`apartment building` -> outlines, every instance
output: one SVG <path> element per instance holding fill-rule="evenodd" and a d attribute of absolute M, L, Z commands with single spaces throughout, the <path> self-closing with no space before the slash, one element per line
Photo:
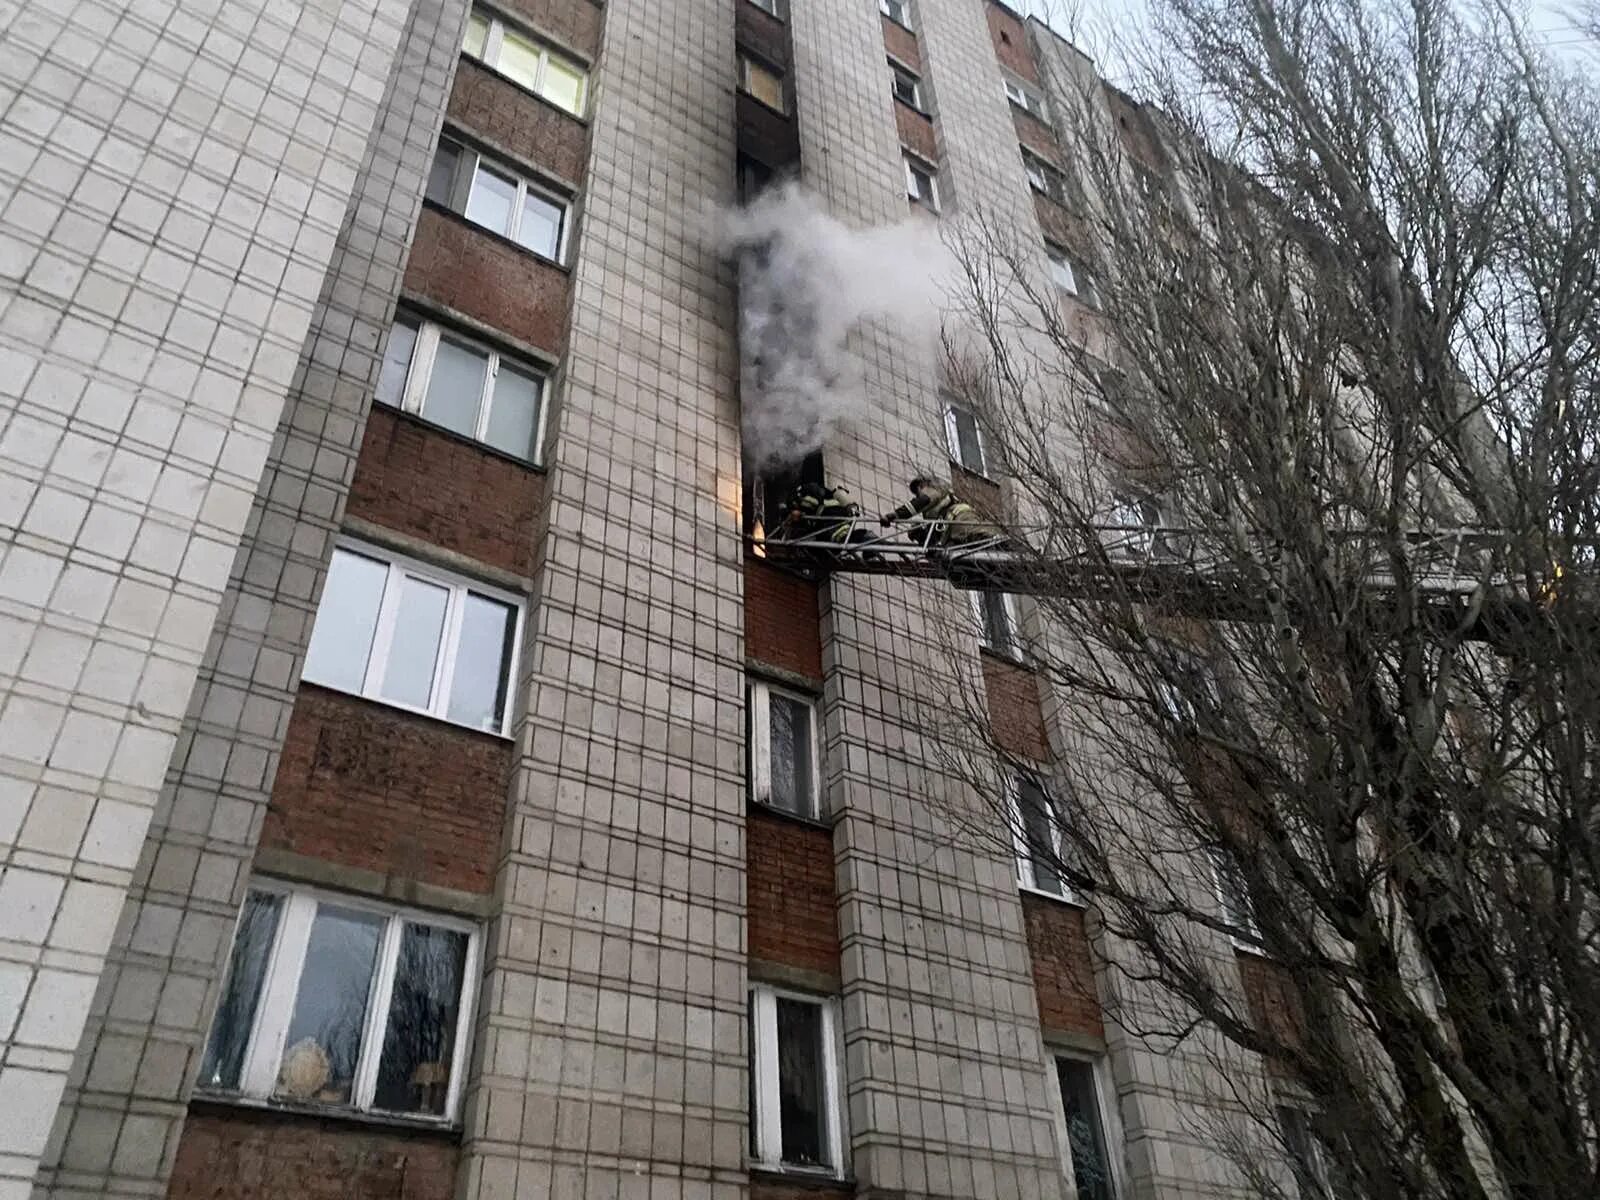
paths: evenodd
<path fill-rule="evenodd" d="M 0 1197 L 784 1197 L 1119 1198 L 1226 1194 L 1226 1172 L 1188 1119 L 1185 1068 L 1103 1018 L 1111 987 L 1081 904 L 1033 862 L 957 838 L 939 815 L 962 785 L 945 771 L 924 715 L 960 679 L 977 682 L 1013 754 L 1049 758 L 1049 698 L 1015 650 L 1018 607 L 997 596 L 979 605 L 926 581 L 790 573 L 749 554 L 744 532 L 765 483 L 742 463 L 736 268 L 705 233 L 706 216 L 777 179 L 796 178 L 844 222 L 939 221 L 982 206 L 1031 240 L 1078 319 L 1097 319 L 1043 63 L 1089 64 L 1040 24 L 981 0 L 38 0 L 0 7 L 0 395 L 0 674 Z M 875 511 L 895 503 L 944 430 L 957 488 L 993 511 L 1008 492 L 972 413 L 943 404 L 933 357 L 872 323 L 853 338 L 871 411 L 827 442 L 821 459 Z M 1136 154 L 1154 134 L 1146 113 L 1108 91 Z M 928 631 L 952 612 L 972 619 L 957 662 Z"/>

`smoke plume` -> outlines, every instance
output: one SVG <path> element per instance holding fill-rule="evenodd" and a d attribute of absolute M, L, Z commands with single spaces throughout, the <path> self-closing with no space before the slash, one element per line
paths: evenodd
<path fill-rule="evenodd" d="M 954 263 L 930 221 L 912 219 L 892 225 L 853 230 L 828 214 L 815 198 L 794 184 L 770 189 L 750 205 L 728 216 L 724 232 L 727 247 L 739 260 L 740 341 L 743 360 L 741 391 L 746 462 L 761 470 L 794 463 L 820 447 L 833 430 L 866 410 L 860 364 L 846 348 L 847 335 L 863 320 L 892 319 L 902 337 L 937 342 L 944 286 Z"/>

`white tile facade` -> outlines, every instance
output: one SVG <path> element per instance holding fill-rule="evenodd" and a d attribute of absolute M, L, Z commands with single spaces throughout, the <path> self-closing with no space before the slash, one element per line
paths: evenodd
<path fill-rule="evenodd" d="M 27 1195 L 54 1118 L 225 589 L 393 59 L 407 5 L 398 0 L 229 0 L 33 0 L 0 3 L 0 525 L 0 1070 L 0 1197 Z M 225 938 L 226 923 L 200 927 L 149 913 L 138 935 L 155 947 L 179 938 Z"/>

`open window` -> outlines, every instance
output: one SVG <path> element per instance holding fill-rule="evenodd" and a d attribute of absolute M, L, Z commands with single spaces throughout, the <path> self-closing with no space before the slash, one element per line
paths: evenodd
<path fill-rule="evenodd" d="M 1246 881 L 1237 864 L 1226 849 L 1219 847 L 1211 850 L 1211 869 L 1221 915 L 1230 928 L 1230 936 L 1235 946 L 1255 951 L 1259 949 L 1260 932 Z"/>
<path fill-rule="evenodd" d="M 778 464 L 762 469 L 746 468 L 743 482 L 744 496 L 744 531 L 747 536 L 762 538 L 776 535 L 786 516 L 784 503 L 800 485 L 807 483 L 823 484 L 825 467 L 821 450 L 808 455 L 797 463 Z"/>
<path fill-rule="evenodd" d="M 912 204 L 936 213 L 940 210 L 940 199 L 937 167 L 910 153 L 903 153 L 907 195 Z"/>
<path fill-rule="evenodd" d="M 1009 797 L 1011 806 L 1019 886 L 1070 900 L 1076 898 L 1061 873 L 1066 851 L 1057 802 L 1039 780 L 1028 775 L 1019 775 L 1010 780 Z"/>
<path fill-rule="evenodd" d="M 969 593 L 979 632 L 981 644 L 987 649 L 1006 658 L 1017 660 L 1022 656 L 1021 626 L 1015 597 L 1011 594 L 989 589 L 976 589 Z"/>
<path fill-rule="evenodd" d="M 1116 1127 L 1107 1098 L 1110 1093 L 1104 1082 L 1104 1060 L 1061 1054 L 1054 1059 L 1065 1127 L 1067 1165 L 1076 1200 L 1119 1200 L 1118 1148 L 1111 1134 Z"/>
<path fill-rule="evenodd" d="M 947 446 L 950 458 L 968 472 L 986 477 L 991 474 L 988 451 L 982 427 L 976 413 L 967 407 L 951 402 L 945 405 L 944 417 Z"/>
<path fill-rule="evenodd" d="M 749 990 L 750 1093 L 749 1146 L 752 1162 L 766 1169 L 838 1178 L 844 1174 L 844 1142 L 837 1008 L 834 998 L 756 985 Z"/>

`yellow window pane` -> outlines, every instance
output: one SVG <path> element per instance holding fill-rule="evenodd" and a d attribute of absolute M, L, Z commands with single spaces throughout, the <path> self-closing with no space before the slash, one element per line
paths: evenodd
<path fill-rule="evenodd" d="M 550 54 L 547 62 L 545 75 L 540 91 L 541 95 L 553 104 L 575 115 L 582 115 L 586 82 L 585 73 L 575 65 Z"/>
<path fill-rule="evenodd" d="M 745 89 L 754 97 L 773 108 L 781 111 L 785 110 L 783 82 L 780 76 L 748 58 L 744 63 Z"/>
<path fill-rule="evenodd" d="M 463 51 L 474 57 L 481 58 L 483 54 L 488 32 L 488 20 L 478 12 L 473 12 L 468 21 L 463 42 Z"/>
<path fill-rule="evenodd" d="M 500 72 L 517 83 L 531 90 L 537 89 L 542 51 L 538 45 L 508 31 L 504 35 L 498 60 L 495 65 Z"/>

